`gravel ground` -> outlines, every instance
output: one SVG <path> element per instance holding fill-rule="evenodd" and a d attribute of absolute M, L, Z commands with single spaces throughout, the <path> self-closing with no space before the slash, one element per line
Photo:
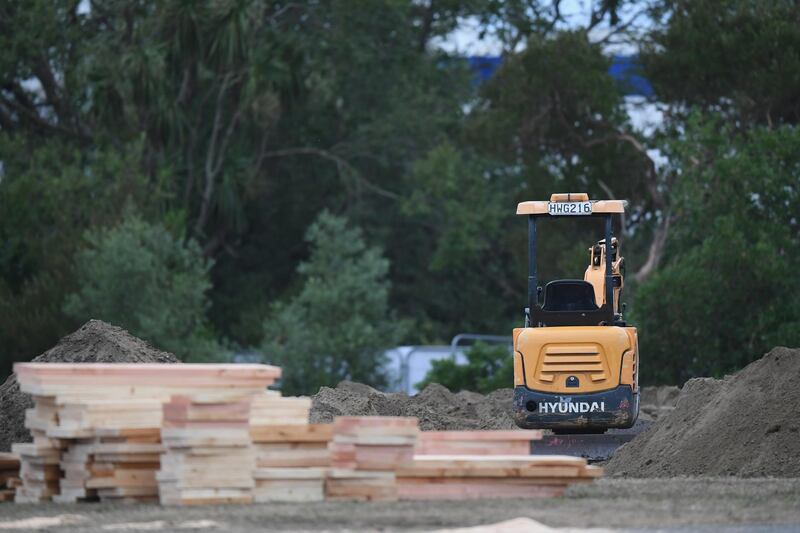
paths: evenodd
<path fill-rule="evenodd" d="M 671 478 L 667 479 L 603 479 L 590 486 L 575 487 L 563 498 L 543 500 L 521 500 L 352 504 L 339 503 L 250 505 L 182 508 L 168 508 L 151 505 L 80 504 L 76 505 L 26 505 L 0 504 L 0 530 L 31 530 L 41 525 L 40 530 L 103 532 L 110 531 L 202 531 L 232 533 L 260 531 L 417 531 L 495 523 L 525 516 L 554 528 L 604 528 L 633 531 L 665 531 L 740 532 L 754 530 L 768 532 L 800 531 L 800 479 Z"/>

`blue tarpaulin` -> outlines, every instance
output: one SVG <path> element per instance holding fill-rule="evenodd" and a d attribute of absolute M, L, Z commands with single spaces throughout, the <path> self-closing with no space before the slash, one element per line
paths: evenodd
<path fill-rule="evenodd" d="M 618 55 L 612 57 L 612 63 L 608 70 L 609 75 L 617 82 L 624 95 L 639 95 L 647 97 L 653 96 L 654 92 L 652 87 L 648 80 L 641 75 L 641 68 L 635 56 L 624 56 Z M 489 79 L 501 64 L 502 56 L 469 56 L 467 60 L 475 76 L 475 83 L 479 84 Z"/>

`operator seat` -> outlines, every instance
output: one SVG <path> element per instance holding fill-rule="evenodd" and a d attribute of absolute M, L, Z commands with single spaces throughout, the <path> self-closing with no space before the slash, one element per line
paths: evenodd
<path fill-rule="evenodd" d="M 545 297 L 542 309 L 546 311 L 593 311 L 598 309 L 595 297 L 594 288 L 592 284 L 583 280 L 556 280 L 548 283 L 545 288 Z"/>

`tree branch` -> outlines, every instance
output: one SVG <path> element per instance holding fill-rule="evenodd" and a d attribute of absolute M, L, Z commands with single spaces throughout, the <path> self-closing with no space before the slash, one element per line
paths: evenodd
<path fill-rule="evenodd" d="M 271 158 L 302 155 L 311 155 L 331 161 L 335 163 L 340 174 L 342 169 L 346 170 L 365 188 L 378 195 L 395 200 L 399 200 L 400 196 L 392 192 L 375 185 L 363 178 L 351 164 L 343 158 L 329 151 L 312 147 L 297 147 L 270 151 L 263 154 L 263 158 Z"/>
<path fill-rule="evenodd" d="M 430 0 L 423 19 L 423 22 L 418 39 L 418 52 L 424 52 L 427 44 L 432 27 L 435 13 L 434 8 L 435 4 L 435 0 Z"/>
<path fill-rule="evenodd" d="M 217 96 L 211 137 L 209 142 L 204 169 L 205 179 L 205 186 L 203 191 L 200 212 L 195 223 L 195 233 L 200 234 L 207 221 L 209 215 L 211 202 L 213 196 L 217 175 L 221 167 L 221 160 L 224 159 L 223 146 L 217 146 L 222 125 L 225 99 L 228 89 L 234 78 L 233 72 L 228 72 L 222 82 Z M 229 125 L 226 135 L 233 129 Z"/>
<path fill-rule="evenodd" d="M 639 283 L 644 281 L 655 272 L 659 265 L 665 248 L 671 222 L 671 214 L 667 212 L 662 215 L 662 219 L 654 231 L 654 235 L 649 248 L 647 259 L 640 269 L 634 275 L 634 279 Z"/>

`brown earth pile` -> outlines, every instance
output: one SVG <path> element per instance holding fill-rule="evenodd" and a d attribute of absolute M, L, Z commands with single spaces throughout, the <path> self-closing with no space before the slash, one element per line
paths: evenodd
<path fill-rule="evenodd" d="M 797 413 L 800 402 L 800 350 L 778 347 L 737 373 L 720 380 L 708 378 L 692 379 L 685 384 L 672 411 L 659 419 L 646 431 L 618 450 L 606 466 L 606 474 L 635 477 L 714 476 L 769 477 L 800 477 L 800 418 Z"/>
<path fill-rule="evenodd" d="M 123 329 L 98 320 L 91 320 L 76 331 L 62 338 L 53 348 L 33 359 L 34 362 L 74 362 L 167 363 L 178 363 L 177 358 L 172 354 L 154 348 L 146 342 L 131 335 Z M 30 434 L 24 426 L 25 409 L 34 407 L 29 395 L 21 392 L 15 376 L 11 375 L 0 387 L 0 451 L 9 451 L 13 442 L 26 442 L 30 440 Z"/>
<path fill-rule="evenodd" d="M 670 413 L 674 409 L 680 392 L 680 388 L 676 386 L 647 386 L 640 389 L 640 408 L 639 419 L 651 422 Z"/>
<path fill-rule="evenodd" d="M 463 391 L 458 393 L 453 393 L 440 384 L 430 384 L 417 395 L 409 396 L 404 393 L 384 393 L 362 384 L 342 381 L 336 388 L 322 387 L 314 397 L 310 417 L 312 423 L 331 423 L 334 417 L 345 415 L 400 416 L 413 416 L 419 418 L 420 428 L 424 430 L 510 429 L 516 429 L 511 413 L 513 389 L 500 389 L 485 396 L 477 393 Z"/>

